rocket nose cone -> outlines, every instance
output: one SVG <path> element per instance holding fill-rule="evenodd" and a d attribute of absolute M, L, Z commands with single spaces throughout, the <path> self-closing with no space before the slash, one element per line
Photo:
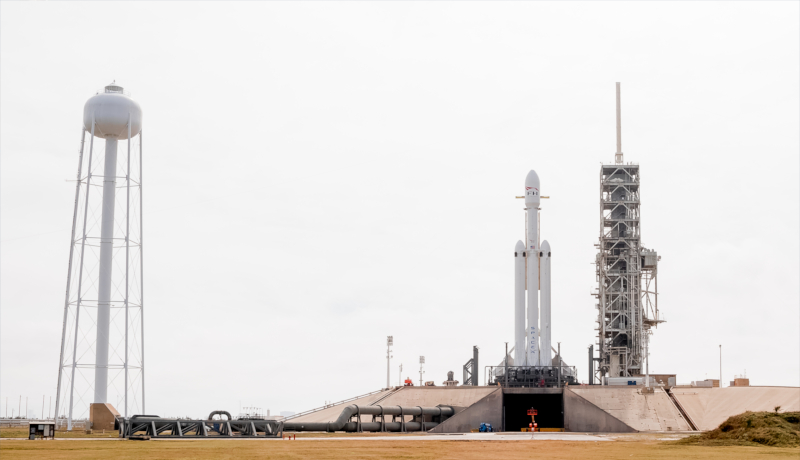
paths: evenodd
<path fill-rule="evenodd" d="M 526 188 L 529 187 L 535 187 L 538 189 L 540 185 L 540 181 L 538 176 L 536 172 L 534 170 L 530 170 L 526 178 L 525 183 Z"/>
<path fill-rule="evenodd" d="M 541 252 L 545 253 L 545 255 L 546 257 L 551 250 L 549 244 L 547 240 L 544 240 L 541 244 Z"/>
<path fill-rule="evenodd" d="M 525 202 L 527 207 L 538 207 L 540 200 L 540 182 L 538 176 L 534 170 L 530 170 L 525 181 Z"/>
<path fill-rule="evenodd" d="M 515 250 L 517 252 L 523 252 L 525 249 L 525 245 L 521 240 L 516 243 Z"/>

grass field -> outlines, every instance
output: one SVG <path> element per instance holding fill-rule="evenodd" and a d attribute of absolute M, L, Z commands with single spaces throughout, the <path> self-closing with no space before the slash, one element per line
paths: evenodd
<path fill-rule="evenodd" d="M 7 440 L 0 442 L 0 456 L 4 459 L 130 459 L 137 458 L 160 459 L 217 459 L 250 458 L 273 459 L 414 459 L 451 459 L 455 460 L 499 458 L 520 459 L 528 458 L 567 459 L 585 458 L 600 459 L 678 459 L 682 460 L 701 459 L 796 459 L 800 457 L 800 448 L 784 448 L 734 446 L 714 447 L 679 445 L 646 438 L 627 437 L 621 440 L 608 442 L 532 441 L 397 441 L 364 440 L 320 441 L 214 440 L 173 440 L 129 441 L 77 440 L 47 441 Z"/>
<path fill-rule="evenodd" d="M 90 434 L 86 434 L 85 430 L 63 431 L 60 430 L 56 432 L 56 438 L 118 438 L 118 431 L 108 431 L 104 433 L 100 431 Z M 28 427 L 2 427 L 0 430 L 0 438 L 20 438 L 27 439 L 28 435 Z"/>

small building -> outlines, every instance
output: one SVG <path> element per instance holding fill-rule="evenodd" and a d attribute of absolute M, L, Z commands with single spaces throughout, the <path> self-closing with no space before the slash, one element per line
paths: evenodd
<path fill-rule="evenodd" d="M 55 421 L 29 421 L 29 439 L 33 440 L 37 438 L 48 439 L 46 438 L 54 439 L 55 435 Z"/>
<path fill-rule="evenodd" d="M 655 385 L 663 386 L 665 389 L 669 389 L 675 385 L 676 379 L 676 374 L 659 374 L 651 373 L 650 378 L 655 381 Z M 634 374 L 635 377 L 644 377 L 644 374 Z"/>

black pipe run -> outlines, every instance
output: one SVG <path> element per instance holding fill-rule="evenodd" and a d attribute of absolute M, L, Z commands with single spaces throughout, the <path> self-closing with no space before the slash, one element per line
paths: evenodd
<path fill-rule="evenodd" d="M 120 429 L 120 437 L 144 436 L 170 438 L 201 437 L 246 438 L 259 438 L 280 437 L 284 431 L 351 432 L 373 431 L 378 432 L 403 432 L 426 431 L 437 426 L 456 412 L 449 406 L 428 407 L 374 406 L 349 405 L 343 409 L 336 421 L 308 423 L 298 422 L 284 422 L 277 420 L 191 420 L 169 419 L 148 415 L 137 415 L 127 419 L 119 418 Z M 372 422 L 361 422 L 361 415 L 372 415 Z M 225 411 L 214 411 L 208 418 L 218 414 L 228 415 Z M 412 416 L 411 422 L 404 419 L 408 416 Z M 387 416 L 391 416 L 390 422 L 386 420 Z"/>
<path fill-rule="evenodd" d="M 286 422 L 283 427 L 285 431 L 315 431 L 332 432 L 341 431 L 350 432 L 373 431 L 401 432 L 418 431 L 426 431 L 435 427 L 455 413 L 453 408 L 449 406 L 427 407 L 416 406 L 412 407 L 390 406 L 365 406 L 351 405 L 344 408 L 344 409 L 335 422 Z M 380 416 L 380 421 L 360 422 L 360 415 Z M 408 422 L 405 421 L 405 416 L 413 416 L 413 420 Z M 386 416 L 392 416 L 392 421 L 386 421 Z M 356 417 L 356 421 L 350 421 L 352 417 Z"/>
<path fill-rule="evenodd" d="M 128 438 L 132 437 L 147 436 L 154 438 L 179 438 L 208 437 L 235 438 L 261 438 L 280 437 L 282 430 L 282 422 L 274 420 L 196 420 L 168 419 L 155 416 L 137 415 L 127 419 L 119 418 L 120 432 L 120 437 Z"/>

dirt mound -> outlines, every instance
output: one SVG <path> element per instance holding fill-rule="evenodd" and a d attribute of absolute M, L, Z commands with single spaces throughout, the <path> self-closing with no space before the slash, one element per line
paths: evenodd
<path fill-rule="evenodd" d="M 721 445 L 758 445 L 780 447 L 800 447 L 800 412 L 745 412 L 745 413 L 730 417 L 716 429 L 676 441 L 679 444 L 690 444 L 710 446 Z"/>

